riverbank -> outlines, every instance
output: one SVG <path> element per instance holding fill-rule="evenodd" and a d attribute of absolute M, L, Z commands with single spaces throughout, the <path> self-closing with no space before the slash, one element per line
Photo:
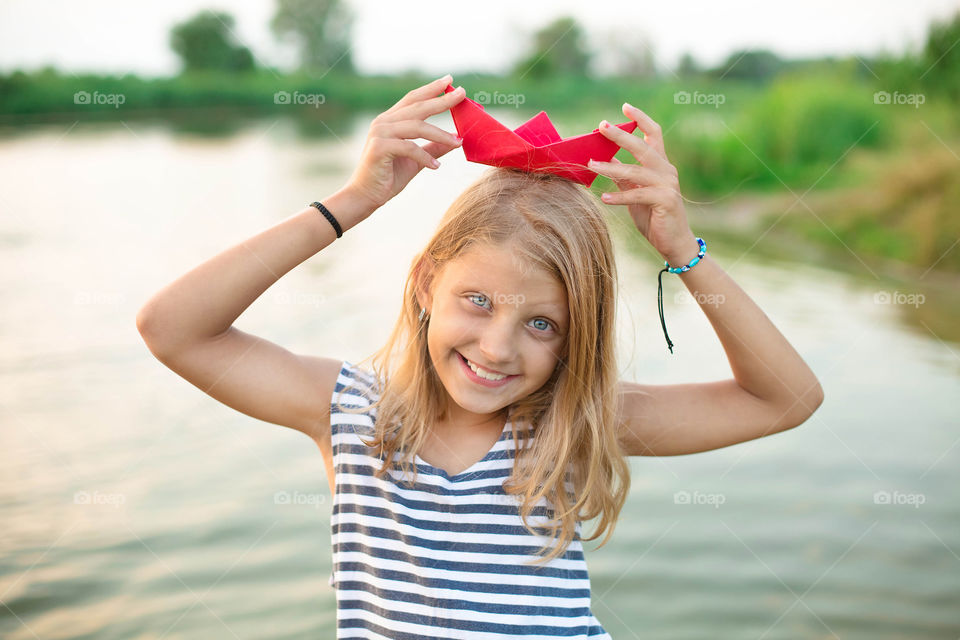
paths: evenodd
<path fill-rule="evenodd" d="M 694 232 L 711 242 L 733 252 L 736 258 L 725 266 L 730 270 L 743 257 L 760 258 L 765 261 L 810 264 L 843 273 L 850 278 L 856 289 L 851 290 L 851 297 L 864 296 L 878 304 L 895 306 L 899 311 L 903 322 L 921 334 L 933 335 L 943 340 L 960 343 L 960 326 L 954 320 L 960 316 L 960 272 L 953 270 L 955 254 L 960 253 L 960 242 L 955 234 L 943 255 L 929 264 L 913 264 L 849 242 L 849 231 L 843 227 L 846 210 L 839 209 L 866 188 L 820 193 L 745 194 L 712 204 L 687 204 L 688 219 Z M 835 311 L 840 316 L 845 315 L 845 310 L 841 308 Z M 902 215 L 909 219 L 911 211 L 905 210 Z M 810 233 L 819 226 L 820 231 Z"/>

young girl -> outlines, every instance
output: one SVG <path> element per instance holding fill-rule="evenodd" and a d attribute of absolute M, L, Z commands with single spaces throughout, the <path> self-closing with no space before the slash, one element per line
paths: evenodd
<path fill-rule="evenodd" d="M 442 638 L 519 637 L 609 637 L 590 609 L 590 584 L 581 544 L 580 521 L 600 517 L 591 540 L 612 533 L 630 486 L 628 455 L 678 455 L 710 450 L 779 432 L 803 423 L 823 400 L 817 378 L 766 316 L 714 261 L 688 227 L 675 169 L 666 158 L 659 126 L 641 111 L 625 104 L 622 112 L 646 135 L 642 138 L 601 122 L 600 132 L 636 158 L 640 164 L 590 163 L 590 169 L 611 177 L 620 191 L 602 197 L 606 203 L 626 205 L 637 228 L 671 265 L 694 265 L 678 275 L 698 300 L 707 294 L 723 303 L 702 305 L 725 350 L 735 378 L 711 383 L 648 385 L 619 380 L 614 350 L 616 271 L 604 210 L 587 188 L 556 175 L 491 168 L 452 204 L 425 249 L 414 257 L 407 278 L 400 317 L 386 345 L 370 358 L 370 367 L 338 359 L 299 355 L 231 326 L 237 317 L 281 276 L 358 225 L 397 194 L 422 169 L 462 143 L 452 134 L 424 121 L 463 100 L 463 89 L 440 95 L 452 78 L 447 76 L 412 91 L 372 122 L 359 166 L 347 184 L 331 196 L 201 264 L 154 295 L 139 312 L 136 323 L 150 350 L 165 365 L 221 402 L 255 418 L 300 430 L 314 440 L 322 452 L 334 501 L 331 526 L 339 637 Z"/>

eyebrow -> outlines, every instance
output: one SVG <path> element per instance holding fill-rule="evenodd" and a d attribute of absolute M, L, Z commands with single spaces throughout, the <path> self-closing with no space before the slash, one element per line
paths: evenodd
<path fill-rule="evenodd" d="M 557 312 L 561 312 L 566 309 L 562 305 L 558 303 L 548 302 L 538 302 L 536 303 L 531 303 L 530 306 L 535 307 L 547 307 Z"/>

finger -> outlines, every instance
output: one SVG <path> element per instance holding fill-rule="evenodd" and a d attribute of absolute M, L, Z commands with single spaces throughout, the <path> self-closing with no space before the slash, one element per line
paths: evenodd
<path fill-rule="evenodd" d="M 409 140 L 403 140 L 395 138 L 382 139 L 381 143 L 384 154 L 388 157 L 406 157 L 411 159 L 422 168 L 424 167 L 434 169 L 435 158 L 422 147 Z"/>
<path fill-rule="evenodd" d="M 460 145 L 453 146 L 442 143 L 431 142 L 423 146 L 423 149 L 433 157 L 437 158 L 441 157 Z"/>
<path fill-rule="evenodd" d="M 420 138 L 458 147 L 463 142 L 456 135 L 449 133 L 434 125 L 420 120 L 403 120 L 403 121 L 378 124 L 374 126 L 374 134 L 382 137 L 412 139 Z"/>
<path fill-rule="evenodd" d="M 452 76 L 448 74 L 427 84 L 410 91 L 387 112 L 390 112 L 408 105 L 436 95 L 452 82 Z"/>
<path fill-rule="evenodd" d="M 625 205 L 640 204 L 647 205 L 664 204 L 668 202 L 673 193 L 671 190 L 660 187 L 640 187 L 626 191 L 603 193 L 601 197 L 602 201 L 607 204 L 620 205 Z"/>
<path fill-rule="evenodd" d="M 605 120 L 600 123 L 599 131 L 609 139 L 615 142 L 622 148 L 629 152 L 640 162 L 645 166 L 660 171 L 666 171 L 670 165 L 666 158 L 650 145 L 639 137 L 623 130 L 619 126 L 614 126 Z"/>
<path fill-rule="evenodd" d="M 640 165 L 617 162 L 601 162 L 592 160 L 587 164 L 590 169 L 602 175 L 608 176 L 616 182 L 618 187 L 623 191 L 625 184 L 628 189 L 637 186 L 666 186 L 667 182 L 665 176 L 661 173 Z"/>
<path fill-rule="evenodd" d="M 621 191 L 625 191 L 629 189 L 634 188 L 636 185 L 632 183 L 628 180 L 611 176 L 612 179 L 617 186 Z M 619 165 L 623 165 L 623 163 L 615 157 L 611 159 L 612 163 Z"/>
<path fill-rule="evenodd" d="M 465 96 L 465 89 L 462 87 L 458 87 L 450 92 L 437 97 L 422 100 L 409 104 L 398 109 L 391 114 L 391 119 L 416 119 L 423 120 L 432 115 L 440 113 L 449 109 L 461 101 Z"/>
<path fill-rule="evenodd" d="M 622 108 L 625 115 L 633 120 L 637 122 L 638 126 L 645 135 L 645 140 L 666 159 L 662 129 L 659 124 L 637 107 L 625 102 Z"/>

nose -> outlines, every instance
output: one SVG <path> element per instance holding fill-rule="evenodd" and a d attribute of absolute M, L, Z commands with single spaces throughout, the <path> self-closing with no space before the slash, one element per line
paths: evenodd
<path fill-rule="evenodd" d="M 481 334 L 479 345 L 479 350 L 490 366 L 499 369 L 501 365 L 505 366 L 514 360 L 516 352 L 516 342 L 513 330 L 514 320 L 505 316 L 487 323 Z"/>

